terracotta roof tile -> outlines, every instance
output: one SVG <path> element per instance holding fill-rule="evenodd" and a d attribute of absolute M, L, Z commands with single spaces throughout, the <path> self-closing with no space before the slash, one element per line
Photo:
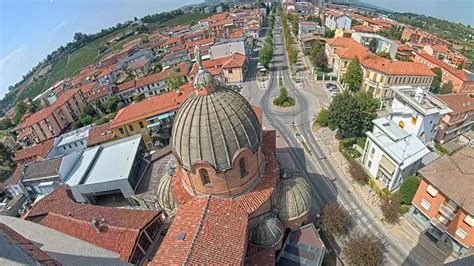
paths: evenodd
<path fill-rule="evenodd" d="M 361 60 L 362 65 L 367 68 L 375 70 L 379 72 L 391 75 L 405 75 L 428 76 L 435 76 L 435 74 L 425 65 L 421 63 L 401 61 L 397 61 L 388 59 L 378 56 L 373 56 L 367 57 Z"/>
<path fill-rule="evenodd" d="M 445 102 L 452 111 L 449 115 L 454 115 L 471 111 L 474 111 L 474 98 L 470 98 L 468 94 L 447 94 L 445 95 L 436 95 L 444 102 Z"/>
<path fill-rule="evenodd" d="M 170 45 L 176 43 L 181 43 L 183 41 L 181 37 L 171 37 L 167 39 L 167 40 L 161 45 L 164 46 Z"/>
<path fill-rule="evenodd" d="M 96 82 L 90 82 L 84 85 L 79 88 L 82 93 L 85 94 L 89 93 L 94 87 L 95 86 L 99 83 Z"/>
<path fill-rule="evenodd" d="M 15 170 L 11 176 L 9 177 L 8 182 L 11 185 L 16 185 L 20 181 L 24 168 L 24 164 L 20 164 L 19 166 L 18 164 Z"/>
<path fill-rule="evenodd" d="M 109 127 L 111 123 L 111 120 L 110 122 L 100 125 L 95 126 L 90 129 L 88 134 L 87 143 L 88 146 L 92 146 L 94 145 L 103 143 L 115 139 L 115 135 L 111 132 L 109 132 Z"/>
<path fill-rule="evenodd" d="M 36 222 L 40 224 L 88 242 L 120 254 L 120 258 L 125 261 L 129 261 L 133 252 L 140 233 L 147 226 L 159 217 L 160 212 L 139 210 L 123 209 L 76 203 L 72 200 L 70 191 L 63 185 L 39 201 L 35 203 L 26 215 L 24 219 Z M 92 218 L 105 219 L 106 229 L 98 233 L 96 229 L 91 224 Z"/>
<path fill-rule="evenodd" d="M 376 32 L 371 28 L 367 26 L 363 25 L 355 25 L 357 26 L 352 26 L 351 29 L 357 32 L 372 33 Z"/>
<path fill-rule="evenodd" d="M 465 81 L 469 80 L 465 72 L 461 70 L 456 69 L 448 64 L 435 57 L 428 54 L 424 52 L 418 52 L 420 53 L 415 53 L 419 56 L 424 58 L 424 59 L 429 61 L 437 65 L 445 71 L 449 72 L 450 73 L 460 79 L 464 81 Z"/>
<path fill-rule="evenodd" d="M 23 160 L 30 157 L 35 157 L 35 161 L 38 158 L 45 158 L 47 155 L 51 150 L 53 146 L 53 139 L 50 139 L 39 144 L 20 150 L 16 151 L 14 159 L 16 161 Z"/>
<path fill-rule="evenodd" d="M 180 89 L 181 93 L 179 96 L 176 91 L 171 91 L 163 94 L 146 99 L 140 102 L 134 103 L 126 107 L 119 110 L 119 111 L 111 123 L 108 129 L 111 129 L 119 127 L 135 121 L 137 121 L 156 115 L 174 110 L 180 107 L 182 103 L 186 100 L 187 96 L 193 91 L 192 84 L 185 84 Z"/>

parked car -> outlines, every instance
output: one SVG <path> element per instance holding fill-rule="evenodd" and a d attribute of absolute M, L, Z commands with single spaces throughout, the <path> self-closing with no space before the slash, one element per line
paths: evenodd
<path fill-rule="evenodd" d="M 337 85 L 333 83 L 327 83 L 326 86 L 327 89 L 329 90 L 333 89 L 337 89 Z"/>
<path fill-rule="evenodd" d="M 237 84 L 232 86 L 231 85 L 231 89 L 237 92 L 240 92 L 242 88 L 241 84 Z"/>
<path fill-rule="evenodd" d="M 339 91 L 330 91 L 330 96 L 333 97 L 334 97 L 339 94 Z"/>

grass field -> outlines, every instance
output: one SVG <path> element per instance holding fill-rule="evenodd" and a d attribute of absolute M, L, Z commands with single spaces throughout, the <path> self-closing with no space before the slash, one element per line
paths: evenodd
<path fill-rule="evenodd" d="M 179 15 L 171 19 L 161 23 L 154 23 L 147 25 L 150 30 L 150 31 L 154 31 L 161 27 L 164 27 L 168 26 L 175 25 L 187 24 L 193 22 L 197 22 L 197 21 L 208 17 L 214 14 L 195 13 L 197 14 L 185 14 Z"/>

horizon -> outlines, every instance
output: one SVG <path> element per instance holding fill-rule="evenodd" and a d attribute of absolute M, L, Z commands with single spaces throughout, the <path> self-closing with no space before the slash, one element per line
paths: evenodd
<path fill-rule="evenodd" d="M 89 34 L 98 32 L 102 29 L 110 27 L 128 20 L 133 20 L 134 17 L 140 18 L 149 15 L 174 10 L 186 5 L 202 3 L 202 0 L 161 0 L 157 1 L 137 0 L 120 0 L 114 1 L 110 0 L 92 1 L 88 0 L 84 1 L 44 0 L 32 2 L 23 0 L 19 1 L 8 0 L 0 2 L 0 98 L 4 97 L 8 91 L 8 87 L 19 82 L 26 73 L 53 51 L 73 40 L 74 33 L 79 32 Z M 25 12 L 25 10 L 34 10 L 35 12 Z M 92 4 L 95 8 L 91 9 Z"/>

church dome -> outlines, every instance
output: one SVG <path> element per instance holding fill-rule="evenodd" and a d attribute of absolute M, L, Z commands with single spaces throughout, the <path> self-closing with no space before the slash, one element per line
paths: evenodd
<path fill-rule="evenodd" d="M 158 186 L 157 200 L 160 207 L 163 208 L 167 215 L 172 215 L 176 208 L 176 204 L 172 194 L 171 185 L 171 180 L 174 170 L 176 166 L 176 162 L 171 160 L 167 163 L 167 173 L 161 177 Z"/>
<path fill-rule="evenodd" d="M 256 152 L 260 146 L 261 128 L 257 117 L 251 106 L 245 98 L 236 92 L 218 84 L 216 80 L 202 65 L 199 59 L 200 68 L 194 80 L 194 93 L 185 101 L 177 112 L 173 123 L 172 138 L 172 144 L 182 167 L 187 170 L 191 170 L 193 165 L 198 162 L 206 162 L 215 168 L 216 172 L 226 171 L 232 167 L 234 156 L 239 149 L 248 148 Z"/>
<path fill-rule="evenodd" d="M 282 224 L 280 220 L 274 215 L 270 213 L 268 213 L 261 216 L 253 229 L 250 233 L 249 239 L 251 243 L 255 245 L 269 247 L 274 246 L 282 240 L 284 233 L 284 229 Z"/>
<path fill-rule="evenodd" d="M 293 176 L 291 173 L 283 172 L 277 190 L 275 191 L 272 199 L 274 208 L 278 210 L 278 218 L 284 221 L 290 221 L 300 217 L 308 213 L 311 205 L 311 190 L 309 185 L 305 178 L 298 176 Z"/>

